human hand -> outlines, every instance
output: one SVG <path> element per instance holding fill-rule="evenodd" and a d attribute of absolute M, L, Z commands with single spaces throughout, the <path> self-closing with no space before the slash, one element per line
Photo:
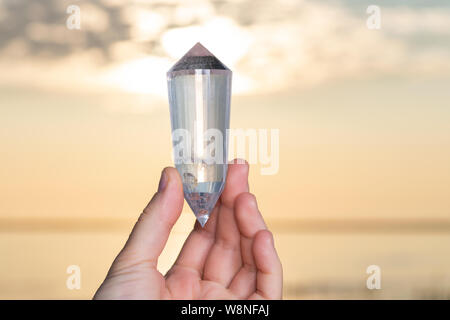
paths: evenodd
<path fill-rule="evenodd" d="M 183 194 L 181 178 L 175 168 L 165 168 L 162 173 L 158 191 L 144 210 L 132 231 L 126 244 L 113 263 L 103 283 L 95 294 L 94 299 L 282 299 L 282 267 L 275 248 L 272 233 L 268 231 L 261 214 L 258 209 L 255 197 L 248 192 L 248 164 L 233 164 L 229 165 L 225 188 L 204 228 L 196 222 L 176 261 L 164 277 L 157 269 L 157 261 L 167 241 L 170 231 L 180 215 L 183 205 Z"/>

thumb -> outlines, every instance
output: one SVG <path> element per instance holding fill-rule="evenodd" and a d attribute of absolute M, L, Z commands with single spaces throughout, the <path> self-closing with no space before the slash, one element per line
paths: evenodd
<path fill-rule="evenodd" d="M 157 260 L 165 246 L 171 230 L 173 226 L 179 217 L 183 206 L 183 192 L 181 178 L 175 168 L 167 167 L 162 172 L 157 193 L 153 197 L 151 201 L 143 211 L 133 229 L 126 244 L 120 254 L 122 258 L 135 260 L 143 260 L 154 263 L 156 268 Z"/>

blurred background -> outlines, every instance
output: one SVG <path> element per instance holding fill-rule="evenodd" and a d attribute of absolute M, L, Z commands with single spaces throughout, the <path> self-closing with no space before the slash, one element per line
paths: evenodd
<path fill-rule="evenodd" d="M 338 0 L 306 1 L 298 0 L 134 1 L 104 0 L 0 0 L 0 299 L 88 299 L 93 296 L 143 208 L 157 188 L 161 168 L 172 164 L 170 129 L 165 72 L 198 40 L 233 70 L 232 128 L 280 129 L 279 172 L 262 176 L 259 163 L 251 166 L 251 191 L 257 196 L 261 211 L 273 231 L 284 269 L 284 298 L 403 299 L 411 298 L 450 299 L 450 2 L 443 0 L 374 1 Z M 163 273 L 173 262 L 195 219 L 187 205 L 159 262 Z M 377 264 L 381 269 L 381 290 L 366 289 L 366 267 Z M 68 265 L 81 267 L 81 290 L 69 290 L 66 286 Z M 367 28 L 368 6 L 379 5 L 381 12 L 381 29 Z M 76 5 L 80 10 L 80 30 L 66 27 Z"/>

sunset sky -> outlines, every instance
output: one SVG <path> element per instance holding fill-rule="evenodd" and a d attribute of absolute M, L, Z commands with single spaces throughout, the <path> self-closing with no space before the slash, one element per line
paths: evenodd
<path fill-rule="evenodd" d="M 45 1 L 28 5 L 23 1 L 12 2 L 4 1 L 0 7 L 2 32 L 0 43 L 0 66 L 1 136 L 3 144 L 0 215 L 10 217 L 34 215 L 43 216 L 128 216 L 138 212 L 155 188 L 160 169 L 172 162 L 165 71 L 197 41 L 201 42 L 233 70 L 232 128 L 280 129 L 280 165 L 278 175 L 262 176 L 256 165 L 252 172 L 252 189 L 256 193 L 267 216 L 280 217 L 402 217 L 425 216 L 448 217 L 450 206 L 449 190 L 450 178 L 450 89 L 450 8 L 445 1 L 410 2 L 392 6 L 389 1 L 381 2 L 381 30 L 369 30 L 366 26 L 367 14 L 361 1 L 265 1 L 249 12 L 250 1 L 232 1 L 221 4 L 206 1 L 182 2 L 133 1 L 131 5 L 123 6 L 117 1 L 79 1 L 83 16 L 81 30 L 68 30 L 65 25 L 67 1 Z"/>

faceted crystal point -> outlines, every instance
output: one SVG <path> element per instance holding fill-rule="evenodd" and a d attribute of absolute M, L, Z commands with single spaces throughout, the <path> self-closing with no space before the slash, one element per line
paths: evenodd
<path fill-rule="evenodd" d="M 185 198 L 202 227 L 206 224 L 211 213 L 224 188 L 227 170 L 227 146 L 228 142 L 227 131 L 229 127 L 231 88 L 231 71 L 201 44 L 197 43 L 167 72 L 173 146 L 175 165 L 182 179 Z"/>
<path fill-rule="evenodd" d="M 206 223 L 215 205 L 223 190 L 224 185 L 225 181 L 212 181 L 208 182 L 203 182 L 193 188 L 192 186 L 186 183 L 183 183 L 184 194 L 187 202 L 193 211 L 197 219 L 202 226 Z"/>
<path fill-rule="evenodd" d="M 229 70 L 225 65 L 210 52 L 199 42 L 191 48 L 169 71 L 169 73 L 174 71 L 202 69 L 207 70 L 215 69 L 216 70 Z"/>
<path fill-rule="evenodd" d="M 202 215 L 200 216 L 196 215 L 196 219 L 197 219 L 201 226 L 202 227 L 204 227 L 207 222 L 209 218 L 209 214 L 207 215 Z"/>

